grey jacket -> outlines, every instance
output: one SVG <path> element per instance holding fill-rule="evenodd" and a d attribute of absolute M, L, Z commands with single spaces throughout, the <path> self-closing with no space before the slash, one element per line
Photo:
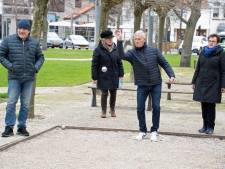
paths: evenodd
<path fill-rule="evenodd" d="M 169 77 L 175 77 L 175 76 L 174 72 L 169 64 L 158 49 L 150 47 L 145 44 L 142 48 L 135 48 L 131 50 L 130 50 L 126 53 L 124 53 L 122 41 L 119 41 L 117 44 L 118 49 L 121 59 L 129 61 L 132 64 L 134 72 L 135 84 L 135 85 L 139 85 L 148 86 L 160 84 L 162 83 L 161 73 L 160 72 L 159 65 L 164 69 Z"/>
<path fill-rule="evenodd" d="M 23 41 L 17 34 L 15 34 L 10 36 L 3 40 L 0 46 L 0 62 L 7 70 L 8 68 L 8 79 L 11 80 L 13 79 L 26 81 L 27 80 L 34 80 L 35 73 L 37 73 L 40 69 L 44 62 L 44 57 L 40 48 L 39 42 L 29 36 L 26 40 Z"/>

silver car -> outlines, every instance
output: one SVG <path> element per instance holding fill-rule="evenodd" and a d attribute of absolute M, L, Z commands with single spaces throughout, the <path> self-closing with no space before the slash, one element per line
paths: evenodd
<path fill-rule="evenodd" d="M 69 35 L 65 40 L 63 44 L 63 48 L 68 49 L 66 48 L 79 49 L 89 49 L 89 43 L 83 36 L 79 35 Z"/>
<path fill-rule="evenodd" d="M 51 48 L 57 47 L 62 48 L 63 46 L 63 40 L 54 32 L 48 32 L 47 37 L 47 46 L 49 47 L 53 47 Z"/>

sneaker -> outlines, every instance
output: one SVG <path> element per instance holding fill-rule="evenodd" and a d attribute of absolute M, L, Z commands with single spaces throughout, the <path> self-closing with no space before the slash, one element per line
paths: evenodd
<path fill-rule="evenodd" d="M 9 137 L 14 135 L 13 131 L 13 127 L 9 126 L 7 126 L 6 125 L 5 130 L 2 134 L 2 137 Z"/>
<path fill-rule="evenodd" d="M 200 133 L 205 133 L 207 130 L 207 128 L 205 127 L 203 127 L 197 131 Z"/>
<path fill-rule="evenodd" d="M 29 132 L 27 131 L 25 127 L 20 127 L 22 128 L 18 128 L 17 133 L 17 135 L 25 136 L 29 136 Z"/>
<path fill-rule="evenodd" d="M 214 130 L 213 128 L 207 128 L 207 129 L 205 133 L 210 135 L 213 134 Z"/>
<path fill-rule="evenodd" d="M 139 141 L 144 139 L 147 135 L 146 133 L 142 132 L 141 131 L 138 135 L 137 137 L 136 135 L 136 140 L 140 140 Z"/>
<path fill-rule="evenodd" d="M 151 132 L 151 138 L 150 138 L 152 142 L 157 142 L 159 140 L 157 139 L 158 133 L 156 131 L 152 131 L 154 132 Z"/>

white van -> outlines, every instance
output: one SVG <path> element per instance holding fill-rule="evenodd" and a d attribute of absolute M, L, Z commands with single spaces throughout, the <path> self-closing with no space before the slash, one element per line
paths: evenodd
<path fill-rule="evenodd" d="M 192 48 L 192 52 L 198 54 L 200 53 L 201 49 L 205 46 L 207 46 L 208 42 L 206 37 L 202 36 L 195 36 L 193 37 Z M 182 52 L 182 50 L 183 40 L 179 46 L 179 47 L 178 51 L 180 55 Z"/>

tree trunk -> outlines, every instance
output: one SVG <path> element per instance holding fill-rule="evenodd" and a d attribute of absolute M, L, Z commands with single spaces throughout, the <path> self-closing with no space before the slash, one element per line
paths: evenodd
<path fill-rule="evenodd" d="M 35 0 L 34 5 L 34 17 L 32 27 L 31 33 L 33 38 L 38 39 L 36 40 L 40 41 L 42 30 L 43 32 L 44 22 L 45 18 L 47 18 L 47 12 L 48 10 L 47 5 L 49 0 L 44 0 L 38 1 L 40 0 Z M 33 90 L 31 100 L 29 107 L 29 111 L 28 118 L 34 118 L 35 114 L 34 116 L 35 94 L 36 80 L 36 76 L 35 78 L 33 88 Z"/>
<path fill-rule="evenodd" d="M 101 32 L 107 29 L 108 24 L 108 20 L 109 12 L 110 8 L 108 6 L 107 8 L 107 3 L 106 2 L 102 2 L 101 9 L 100 24 L 100 32 Z"/>
<path fill-rule="evenodd" d="M 194 0 L 193 4 L 191 8 L 191 14 L 189 19 L 186 25 L 185 36 L 184 35 L 184 40 L 182 48 L 182 53 L 180 65 L 182 67 L 190 67 L 191 65 L 191 58 L 192 50 L 191 52 L 192 46 L 193 37 L 195 30 L 195 28 L 199 18 L 200 18 L 201 14 L 201 0 Z"/>
<path fill-rule="evenodd" d="M 121 5 L 118 9 L 117 19 L 117 23 L 116 24 L 118 30 L 120 27 L 121 20 L 122 12 L 122 7 Z"/>
<path fill-rule="evenodd" d="M 164 31 L 165 21 L 166 15 L 162 14 L 159 14 L 159 31 L 158 42 L 157 46 L 160 50 L 162 52 L 163 47 L 163 43 Z"/>
<path fill-rule="evenodd" d="M 45 11 L 44 15 L 46 16 L 42 19 L 44 19 L 43 24 L 43 35 L 42 33 L 43 36 L 42 37 L 43 41 L 42 46 L 42 50 L 47 50 L 47 40 L 48 26 L 48 22 L 47 18 L 48 8 L 46 8 Z"/>

